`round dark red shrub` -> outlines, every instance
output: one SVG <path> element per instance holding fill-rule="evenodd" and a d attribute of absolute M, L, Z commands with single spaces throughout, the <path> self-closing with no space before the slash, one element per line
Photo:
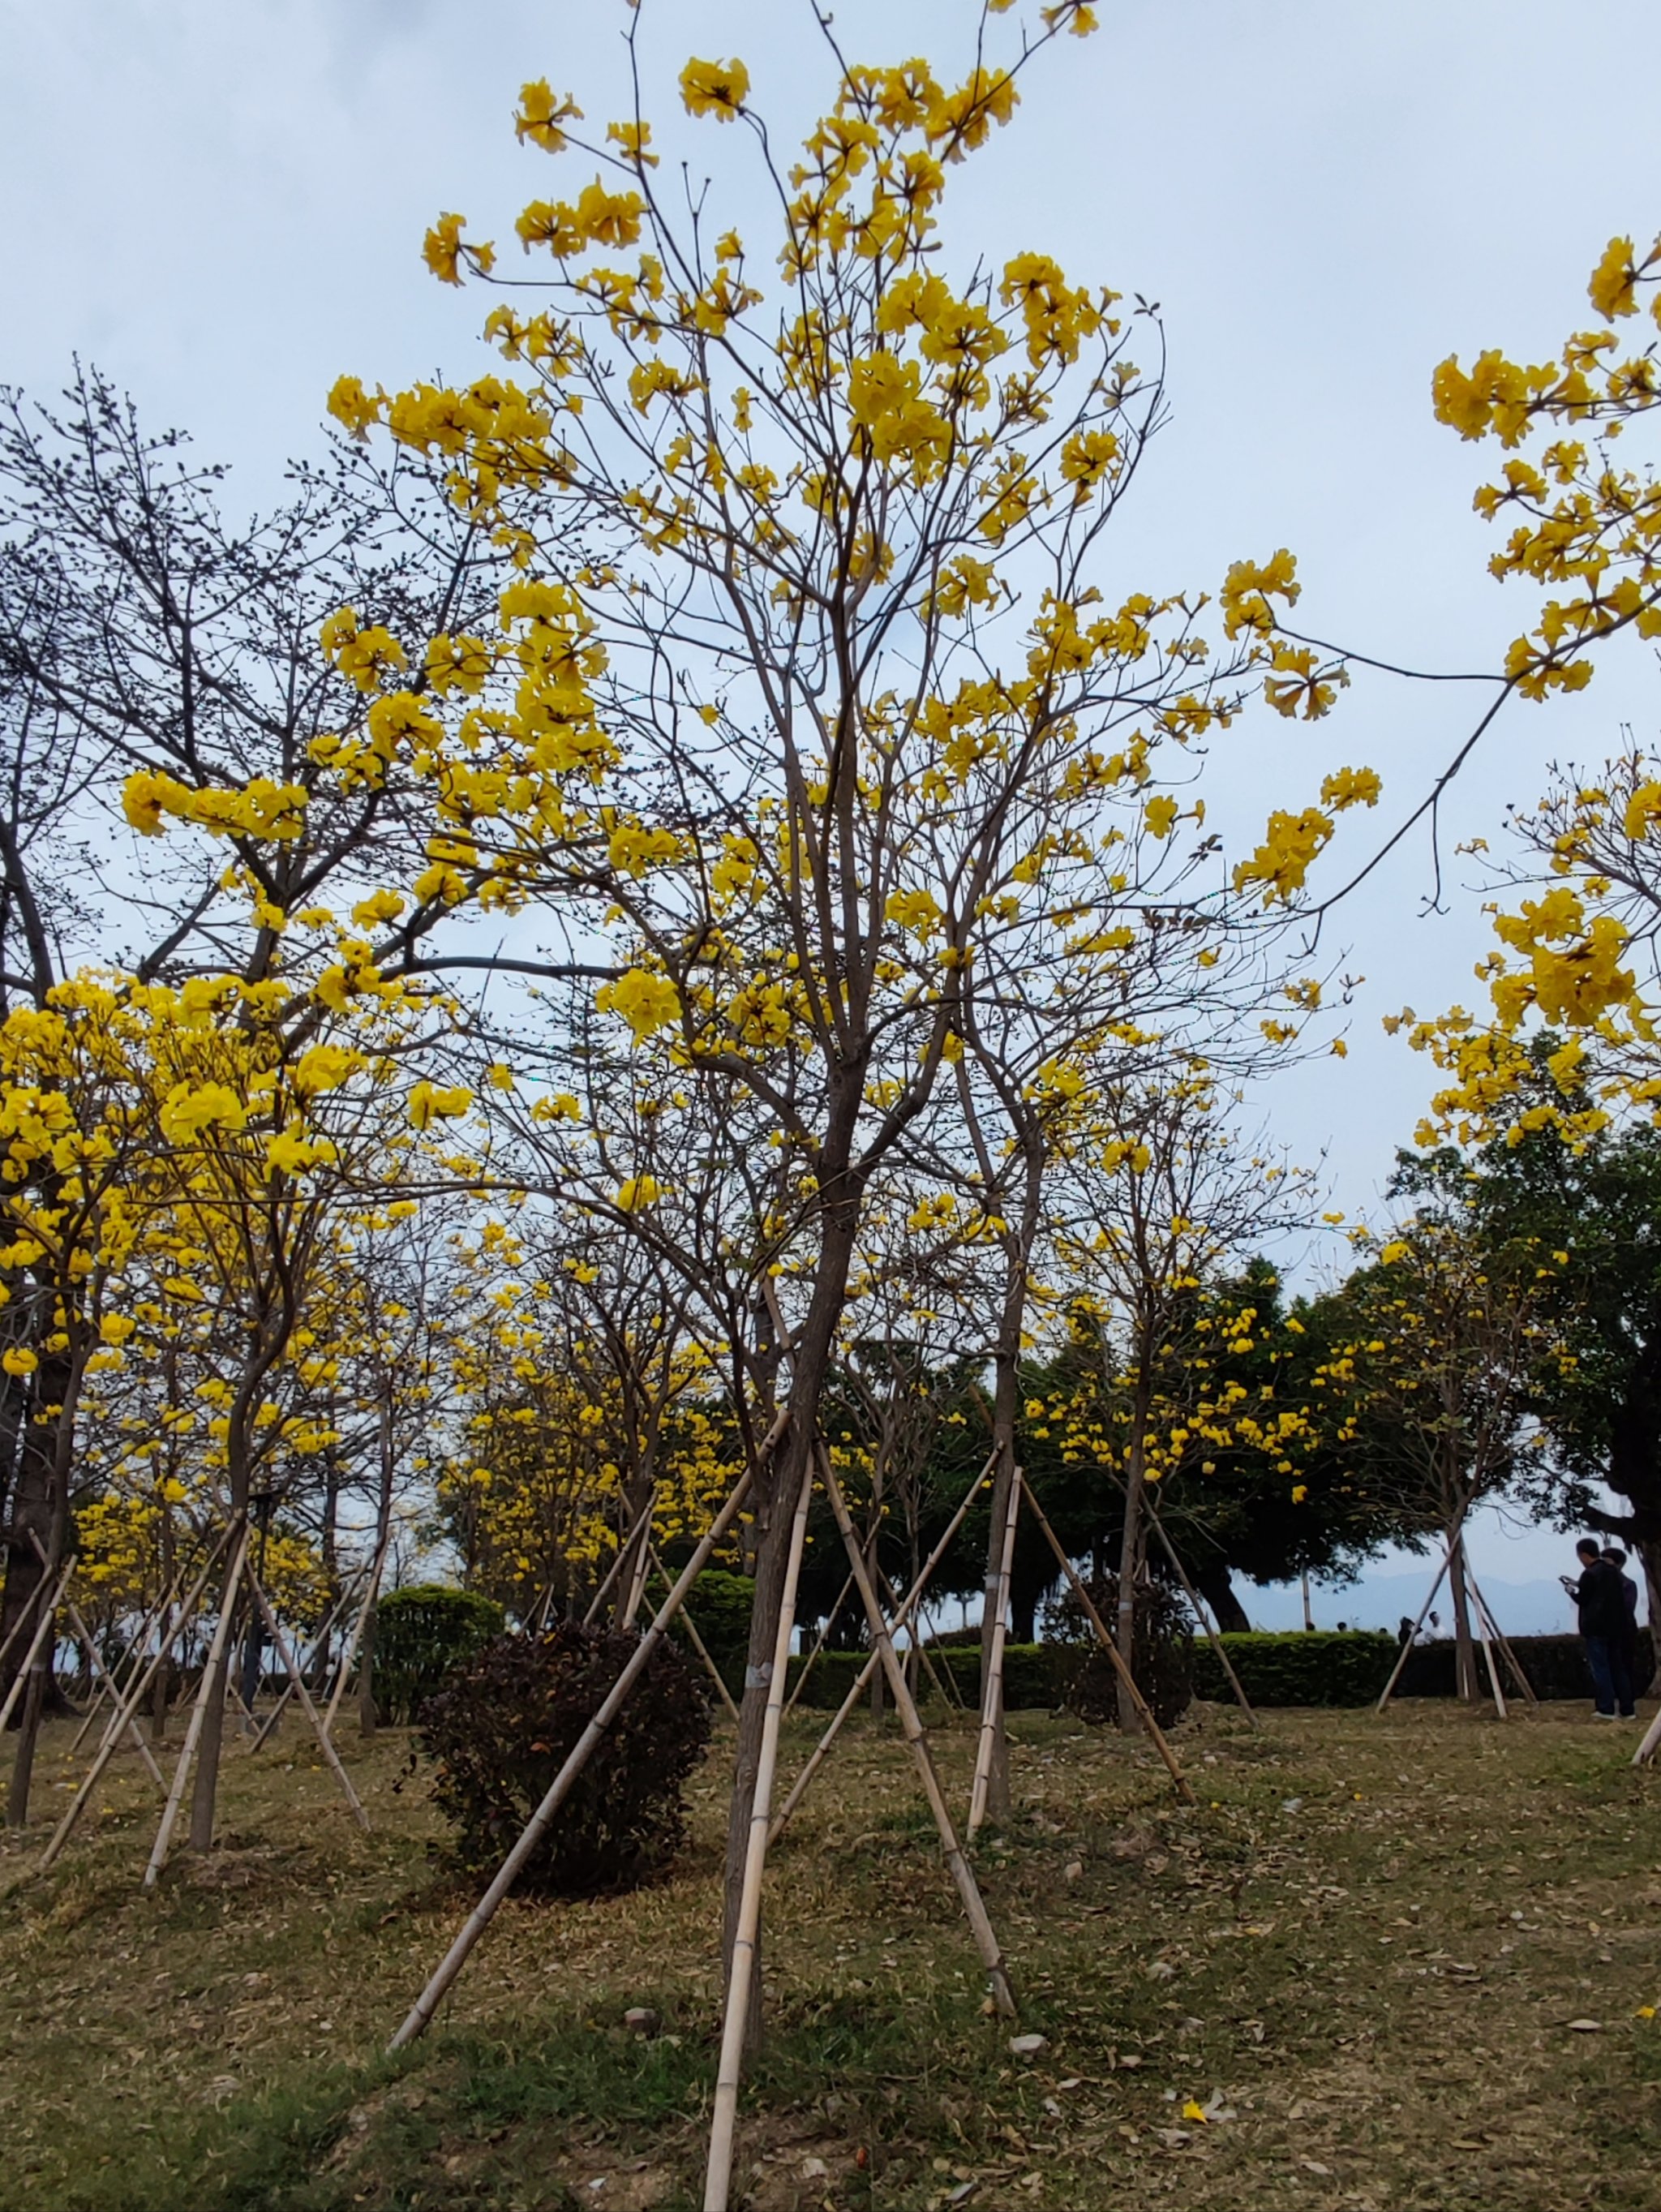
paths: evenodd
<path fill-rule="evenodd" d="M 419 1748 L 434 1765 L 431 1795 L 454 1832 L 448 1862 L 468 1875 L 493 1875 L 638 1645 L 635 1634 L 570 1622 L 536 1634 L 499 1635 L 458 1666 L 422 1711 Z M 683 1784 L 703 1755 L 711 1729 L 710 1704 L 701 1675 L 675 1644 L 664 1640 L 606 1732 L 517 1883 L 521 1893 L 571 1896 L 632 1888 L 662 1873 L 685 1840 Z"/>

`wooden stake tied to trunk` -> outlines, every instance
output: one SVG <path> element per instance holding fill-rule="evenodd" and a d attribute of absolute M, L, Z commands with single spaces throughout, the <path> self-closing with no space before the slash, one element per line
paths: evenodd
<path fill-rule="evenodd" d="M 926 1734 L 876 1595 L 846 1502 L 826 1448 L 821 1441 L 818 1451 L 823 1480 L 859 1589 L 871 1632 L 940 1838 L 944 1856 L 968 1918 L 997 2012 L 1004 2017 L 1015 2017 L 1017 2002 L 973 1874 L 961 1848 L 928 1747 Z"/>
<path fill-rule="evenodd" d="M 248 1575 L 257 1606 L 322 1752 L 360 1827 L 367 1833 L 371 1830 L 368 1816 L 330 1737 L 280 1627 L 276 1613 L 262 1584 L 251 1568 Z"/>
<path fill-rule="evenodd" d="M 1110 1661 L 1144 1729 L 1154 1744 L 1184 1801 L 1192 1805 L 1198 1802 L 1153 1712 L 1082 1582 L 1023 1477 L 1017 1484 L 1081 1604 L 1102 1648 L 1107 1652 Z"/>
<path fill-rule="evenodd" d="M 574 1745 L 511 1852 L 463 1926 L 388 2047 L 393 2052 L 408 2045 L 424 2032 L 438 2006 L 560 1808 L 670 1626 L 707 1559 L 737 1518 L 751 1486 L 751 1473 L 746 1470 L 697 1547 L 609 1692 Z"/>
<path fill-rule="evenodd" d="M 194 1612 L 233 1532 L 229 1528 L 221 1534 L 185 1599 L 169 1632 L 139 1675 L 136 1683 L 111 1719 L 88 1772 L 65 1811 L 35 1870 L 45 1872 L 58 1856 L 93 1794 L 130 1721 L 139 1710 L 158 1672 L 169 1657 L 174 1642 Z"/>
<path fill-rule="evenodd" d="M 706 2178 L 705 2212 L 728 2212 L 737 2105 L 760 1929 L 762 1886 L 771 1820 L 772 1801 L 799 1576 L 813 1486 L 811 1455 L 804 1453 L 786 1560 L 772 1667 L 753 1792 L 738 1909 L 733 1932 Z"/>
<path fill-rule="evenodd" d="M 880 1662 L 878 1652 L 873 1650 L 802 1771 L 774 1821 L 769 1841 L 774 1842 L 798 1807 L 820 1765 L 826 1759 Z M 980 1491 L 985 1487 L 996 1461 L 996 1452 L 983 1465 L 893 1619 L 892 1627 L 896 1630 L 909 1624 L 937 1570 Z"/>
<path fill-rule="evenodd" d="M 166 1863 L 172 1835 L 208 1715 L 209 1699 L 216 1688 L 222 1696 L 226 1685 L 220 1670 L 228 1641 L 237 1594 L 246 1564 L 251 1530 L 245 1520 L 221 1599 L 221 1608 L 185 1740 L 143 1881 L 144 1888 L 154 1888 Z"/>
<path fill-rule="evenodd" d="M 986 1820 L 992 1769 L 1003 1712 L 1003 1674 L 1013 1556 L 1022 1483 L 1022 1471 L 1017 1465 L 1012 1471 L 999 1571 L 997 1581 L 989 1665 L 981 1688 L 981 1717 L 967 1826 L 971 1841 Z"/>

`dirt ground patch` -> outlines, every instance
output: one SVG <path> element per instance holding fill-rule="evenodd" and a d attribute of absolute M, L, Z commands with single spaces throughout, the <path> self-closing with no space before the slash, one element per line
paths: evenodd
<path fill-rule="evenodd" d="M 978 1852 L 983 1885 L 1040 2050 L 1012 2051 L 1010 2027 L 985 2014 L 978 1966 L 897 1735 L 853 1732 L 774 1858 L 767 1900 L 767 2044 L 748 2090 L 740 2138 L 743 2202 L 756 2212 L 948 2212 L 950 2208 L 1290 2212 L 1661 2212 L 1661 1775 L 1629 1767 L 1630 1738 L 1563 1707 L 1500 1723 L 1435 1704 L 1390 1713 L 1270 1714 L 1255 1736 L 1233 1714 L 1203 1709 L 1179 1732 L 1201 1803 L 1185 1811 L 1142 1749 L 1066 1721 L 1015 1717 L 1015 1819 Z M 424 2044 L 395 2063 L 379 2054 L 453 1929 L 459 1900 L 431 1867 L 432 1814 L 397 1735 L 346 1751 L 374 1826 L 363 1838 L 295 1735 L 282 1747 L 227 1761 L 223 1850 L 205 1865 L 179 1858 L 156 1895 L 138 1888 L 156 1808 L 142 1769 L 123 1761 L 96 1820 L 50 1875 L 15 1890 L 0 1928 L 0 2209 L 21 2212 L 679 2212 L 697 2203 L 717 2033 L 719 1845 L 725 1742 L 694 1782 L 693 1842 L 675 1878 L 631 1899 L 506 1909 Z M 72 1782 L 64 1725 L 42 1758 L 39 1827 L 0 1844 L 0 1881 L 24 1873 Z M 973 1743 L 961 1723 L 937 1741 L 955 1798 L 966 1800 Z M 788 1769 L 812 1739 L 807 1722 L 790 1733 Z M 657 2015 L 646 2035 L 624 2023 L 631 2006 Z"/>

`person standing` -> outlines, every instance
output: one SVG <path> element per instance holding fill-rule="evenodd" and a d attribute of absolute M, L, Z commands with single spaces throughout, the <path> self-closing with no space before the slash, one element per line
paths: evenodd
<path fill-rule="evenodd" d="M 1638 1644 L 1638 1619 L 1639 1586 L 1634 1577 L 1624 1571 L 1628 1563 L 1628 1554 L 1618 1546 L 1609 1545 L 1603 1547 L 1602 1556 L 1620 1575 L 1626 1611 L 1626 1626 L 1624 1645 L 1628 1681 L 1635 1694 L 1639 1678 Z M 1635 1710 L 1623 1713 L 1623 1717 L 1635 1717 Z"/>
<path fill-rule="evenodd" d="M 1563 1585 L 1575 1599 L 1579 1625 L 1593 1684 L 1596 1719 L 1614 1720 L 1619 1717 L 1634 1717 L 1634 1692 L 1627 1652 L 1628 1615 L 1622 1572 L 1603 1558 L 1597 1542 L 1587 1537 L 1575 1547 L 1581 1570 L 1578 1578 L 1562 1577 Z"/>

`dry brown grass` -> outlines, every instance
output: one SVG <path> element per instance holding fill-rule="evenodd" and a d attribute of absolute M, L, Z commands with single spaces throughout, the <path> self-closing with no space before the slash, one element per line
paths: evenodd
<path fill-rule="evenodd" d="M 896 1737 L 854 1735 L 775 1858 L 767 1898 L 769 2043 L 745 2108 L 743 2183 L 754 2210 L 1158 2206 L 1245 2212 L 1661 2212 L 1661 2021 L 1638 2016 L 1661 1998 L 1661 1775 L 1628 1767 L 1632 1736 L 1562 1707 L 1509 1723 L 1419 1705 L 1391 1712 L 1269 1715 L 1261 1737 L 1211 1711 L 1179 1732 L 1203 1802 L 1184 1812 L 1141 1749 L 1037 1716 L 1015 1717 L 1017 1818 L 979 1857 L 987 1897 L 1043 2052 L 1023 2061 L 982 2009 L 977 1966 Z M 205 1863 L 179 1858 L 155 1896 L 138 1889 L 155 1816 L 153 1789 L 125 1756 L 100 1818 L 51 1875 L 11 1896 L 0 1947 L 0 2205 L 62 2212 L 567 2211 L 575 2204 L 661 2212 L 696 2203 L 715 2025 L 722 1741 L 696 1786 L 694 1843 L 674 1881 L 627 1899 L 506 1909 L 427 2041 L 396 2065 L 378 2054 L 449 1936 L 459 1903 L 427 1861 L 432 1820 L 400 1736 L 346 1750 L 375 1826 L 363 1838 L 295 1732 L 276 1750 L 227 1762 L 223 1846 Z M 70 1781 L 64 1730 L 41 1762 L 40 1829 L 4 1840 L 3 1879 L 30 1863 Z M 967 1798 L 971 1742 L 963 1730 L 938 1739 L 955 1799 Z M 627 2006 L 653 2007 L 663 2030 L 642 2039 L 622 2027 Z"/>

